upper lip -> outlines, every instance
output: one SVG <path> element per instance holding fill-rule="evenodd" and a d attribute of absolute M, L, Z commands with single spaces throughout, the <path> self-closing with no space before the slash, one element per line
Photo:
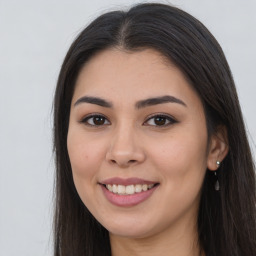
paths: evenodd
<path fill-rule="evenodd" d="M 104 185 L 108 184 L 113 185 L 115 184 L 127 186 L 129 185 L 144 184 L 155 184 L 159 182 L 147 180 L 135 177 L 127 178 L 114 177 L 112 178 L 111 178 L 101 181 L 100 184 L 104 184 Z"/>

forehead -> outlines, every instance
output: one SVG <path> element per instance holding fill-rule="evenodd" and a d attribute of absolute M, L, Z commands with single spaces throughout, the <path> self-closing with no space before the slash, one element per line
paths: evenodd
<path fill-rule="evenodd" d="M 73 97 L 73 101 L 77 100 L 79 97 L 87 95 L 107 98 L 111 100 L 120 100 L 125 101 L 132 100 L 136 101 L 143 98 L 166 95 L 171 95 L 177 97 L 184 98 L 188 101 L 200 100 L 199 98 L 180 70 L 157 51 L 150 49 L 143 50 L 141 51 L 131 52 L 115 49 L 110 49 L 100 52 L 88 61 L 81 70 L 76 83 Z"/>

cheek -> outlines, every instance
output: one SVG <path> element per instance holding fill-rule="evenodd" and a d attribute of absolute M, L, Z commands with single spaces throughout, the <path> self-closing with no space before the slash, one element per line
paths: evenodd
<path fill-rule="evenodd" d="M 196 136 L 188 136 L 184 135 L 181 137 L 177 136 L 163 143 L 156 148 L 154 162 L 155 167 L 162 177 L 163 190 L 161 199 L 159 201 L 159 207 L 165 208 L 166 218 L 169 218 L 170 212 L 173 218 L 175 218 L 186 212 L 190 212 L 190 210 L 196 211 L 200 198 L 200 193 L 206 170 L 206 139 L 198 140 Z"/>
<path fill-rule="evenodd" d="M 171 187 L 175 188 L 184 186 L 189 186 L 194 183 L 199 185 L 196 180 L 202 182 L 205 172 L 207 164 L 206 158 L 207 138 L 206 131 L 205 133 L 191 132 L 186 131 L 179 134 L 176 134 L 164 140 L 160 143 L 156 143 L 157 146 L 151 147 L 151 158 L 154 159 L 154 164 L 156 165 L 156 169 L 161 170 L 161 173 L 163 176 L 164 181 L 171 183 Z"/>
<path fill-rule="evenodd" d="M 80 133 L 75 131 L 70 130 L 68 134 L 67 140 L 67 144 L 68 152 L 71 164 L 72 172 L 75 184 L 77 188 L 79 184 L 88 183 L 92 184 L 96 182 L 96 178 L 97 172 L 100 168 L 101 160 L 104 154 L 103 151 L 103 145 L 98 145 L 97 140 L 87 138 Z"/>
<path fill-rule="evenodd" d="M 77 191 L 81 199 L 86 206 L 90 209 L 92 209 L 96 202 L 91 199 L 95 199 L 95 190 L 98 186 L 97 184 L 98 178 L 98 174 L 101 167 L 102 160 L 104 156 L 104 148 L 102 140 L 100 146 L 98 142 L 97 144 L 97 139 L 92 136 L 85 136 L 84 133 L 76 129 L 70 129 L 68 133 L 67 141 L 67 145 L 71 166 L 74 183 Z"/>

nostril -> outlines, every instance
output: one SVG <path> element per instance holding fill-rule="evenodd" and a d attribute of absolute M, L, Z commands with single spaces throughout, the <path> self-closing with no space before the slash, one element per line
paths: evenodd
<path fill-rule="evenodd" d="M 119 161 L 112 159 L 110 161 L 112 164 L 125 165 L 125 166 L 131 164 L 138 162 L 135 160 L 128 160 L 127 162 L 123 161 Z"/>

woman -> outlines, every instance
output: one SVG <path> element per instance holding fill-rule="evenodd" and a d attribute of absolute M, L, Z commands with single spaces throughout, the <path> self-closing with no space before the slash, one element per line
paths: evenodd
<path fill-rule="evenodd" d="M 154 3 L 137 5 L 127 12 L 117 11 L 102 15 L 85 28 L 71 46 L 61 69 L 56 90 L 54 108 L 54 145 L 56 156 L 56 204 L 55 227 L 55 255 L 123 255 L 177 255 L 238 256 L 256 255 L 255 182 L 254 167 L 233 79 L 223 52 L 213 36 L 200 22 L 188 14 L 174 7 Z"/>

